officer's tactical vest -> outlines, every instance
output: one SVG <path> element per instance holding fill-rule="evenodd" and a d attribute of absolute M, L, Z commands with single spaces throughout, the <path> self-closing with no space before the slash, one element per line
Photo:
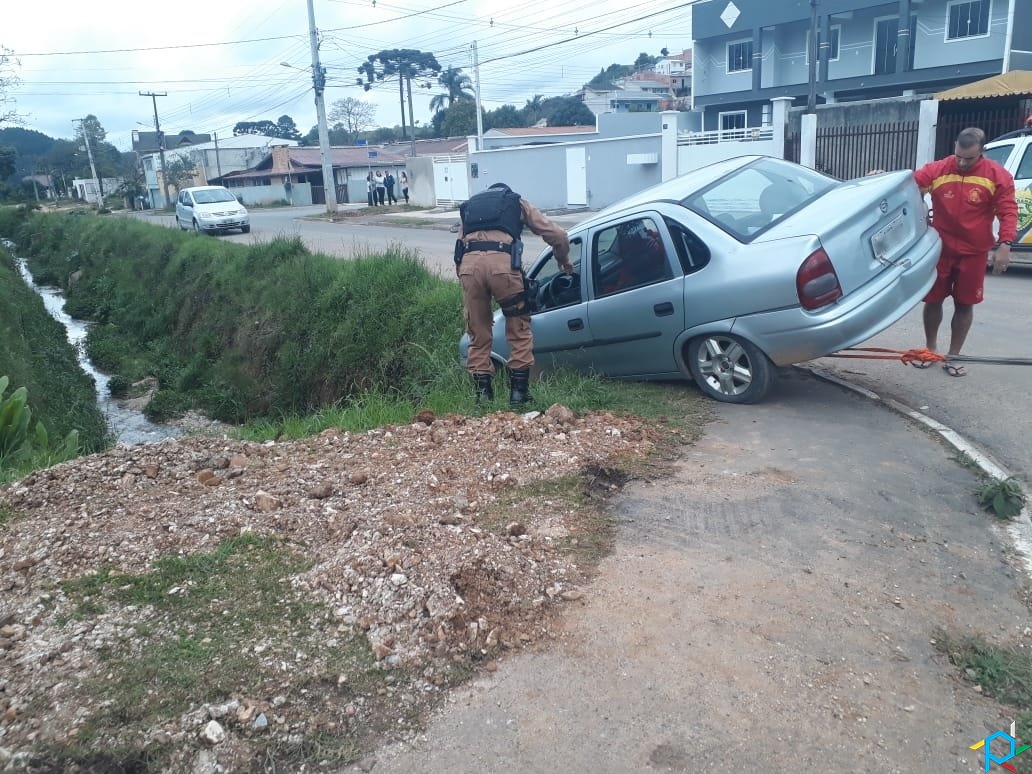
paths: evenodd
<path fill-rule="evenodd" d="M 507 188 L 498 187 L 489 189 L 473 196 L 459 207 L 464 236 L 477 231 L 500 230 L 508 234 L 515 240 L 519 240 L 522 229 L 522 211 L 520 205 L 520 195 Z"/>

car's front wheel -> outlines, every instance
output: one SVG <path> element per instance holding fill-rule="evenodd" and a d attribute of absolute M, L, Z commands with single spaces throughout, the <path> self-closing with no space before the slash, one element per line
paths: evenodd
<path fill-rule="evenodd" d="M 246 234 L 250 233 L 251 228 L 250 225 L 246 225 L 241 227 L 241 232 L 242 234 Z"/>
<path fill-rule="evenodd" d="M 688 363 L 693 376 L 702 391 L 712 398 L 724 402 L 746 404 L 759 402 L 766 396 L 774 380 L 774 366 L 762 351 L 751 343 L 731 334 L 711 334 L 693 339 L 688 346 Z"/>
<path fill-rule="evenodd" d="M 202 233 L 202 230 L 200 226 L 198 221 L 195 219 L 192 223 L 193 231 L 196 233 Z"/>

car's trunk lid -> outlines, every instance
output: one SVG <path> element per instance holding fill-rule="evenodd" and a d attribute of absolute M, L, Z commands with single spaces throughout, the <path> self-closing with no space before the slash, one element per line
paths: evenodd
<path fill-rule="evenodd" d="M 845 296 L 887 272 L 898 273 L 903 255 L 927 230 L 927 210 L 911 172 L 904 171 L 857 179 L 840 183 L 802 209 L 762 234 L 757 243 L 798 236 L 809 233 L 818 237 L 833 266 Z M 808 256 L 800 256 L 801 263 Z"/>

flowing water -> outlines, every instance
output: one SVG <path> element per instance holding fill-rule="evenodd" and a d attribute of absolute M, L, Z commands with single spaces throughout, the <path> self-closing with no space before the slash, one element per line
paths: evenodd
<path fill-rule="evenodd" d="M 105 418 L 112 434 L 118 443 L 153 443 L 165 438 L 184 434 L 182 430 L 174 426 L 151 423 L 140 411 L 125 407 L 109 394 L 109 376 L 97 370 L 85 353 L 85 338 L 88 331 L 88 323 L 71 317 L 64 311 L 64 298 L 59 289 L 51 286 L 40 286 L 35 283 L 23 258 L 15 258 L 18 268 L 25 282 L 40 295 L 48 312 L 65 327 L 69 342 L 75 347 L 80 365 L 93 379 L 96 387 L 98 405 Z M 14 245 L 8 245 L 12 250 Z"/>

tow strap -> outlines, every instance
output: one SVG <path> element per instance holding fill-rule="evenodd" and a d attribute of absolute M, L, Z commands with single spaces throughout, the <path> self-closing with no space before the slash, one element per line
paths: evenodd
<path fill-rule="evenodd" d="M 919 363 L 946 362 L 963 362 L 1008 365 L 1032 365 L 1032 358 L 1014 358 L 979 356 L 957 355 L 948 356 L 925 349 L 896 350 L 878 347 L 855 347 L 831 354 L 825 357 L 885 360 L 899 360 L 906 365 L 915 365 Z M 847 352 L 880 353 L 882 354 L 842 354 Z"/>

